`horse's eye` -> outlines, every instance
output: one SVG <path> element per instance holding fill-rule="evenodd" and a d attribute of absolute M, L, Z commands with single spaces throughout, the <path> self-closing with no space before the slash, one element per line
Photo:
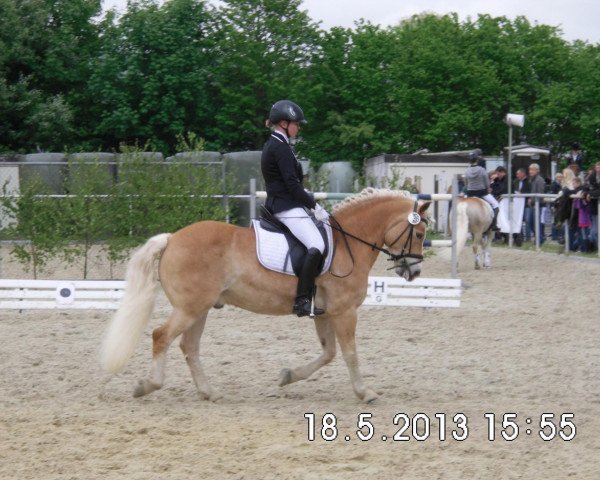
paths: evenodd
<path fill-rule="evenodd" d="M 424 235 L 421 233 L 417 233 L 416 236 L 418 240 L 420 240 L 424 238 Z"/>

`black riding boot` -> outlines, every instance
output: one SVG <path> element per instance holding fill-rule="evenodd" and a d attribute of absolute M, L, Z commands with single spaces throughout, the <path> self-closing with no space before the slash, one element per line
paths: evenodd
<path fill-rule="evenodd" d="M 314 312 L 314 315 L 321 315 L 326 312 L 322 309 L 314 307 L 314 311 L 311 313 L 311 305 L 315 290 L 315 279 L 319 272 L 319 266 L 321 262 L 322 255 L 318 249 L 312 248 L 307 251 L 306 258 L 298 279 L 297 296 L 292 311 L 300 317 L 310 315 Z"/>
<path fill-rule="evenodd" d="M 499 207 L 495 207 L 497 208 L 493 208 L 493 213 L 494 215 L 493 220 L 490 229 L 493 231 L 499 231 L 499 229 L 497 226 L 497 220 L 499 209 Z"/>

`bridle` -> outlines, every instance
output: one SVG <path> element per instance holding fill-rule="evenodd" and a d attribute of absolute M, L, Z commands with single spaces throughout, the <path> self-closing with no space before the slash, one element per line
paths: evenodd
<path fill-rule="evenodd" d="M 333 276 L 340 278 L 344 278 L 352 274 L 355 262 L 347 237 L 352 238 L 388 256 L 388 261 L 396 262 L 401 261 L 400 265 L 394 265 L 387 270 L 390 270 L 399 267 L 409 268 L 423 261 L 423 255 L 411 253 L 414 227 L 420 223 L 428 224 L 428 220 L 418 215 L 417 210 L 418 202 L 414 201 L 413 211 L 409 216 L 406 227 L 402 231 L 388 246 L 388 248 L 369 242 L 346 231 L 334 216 L 330 214 L 330 219 L 336 223 L 336 225 L 329 223 L 330 226 L 341 233 L 352 262 L 352 268 L 349 274 L 341 276 L 334 273 L 330 272 Z M 404 244 L 400 253 L 395 254 L 388 249 L 393 247 L 402 237 L 408 230 L 408 236 Z M 415 259 L 416 261 L 409 263 L 407 259 Z M 391 228 L 400 222 L 396 222 Z M 411 215 L 414 220 L 411 221 Z"/>

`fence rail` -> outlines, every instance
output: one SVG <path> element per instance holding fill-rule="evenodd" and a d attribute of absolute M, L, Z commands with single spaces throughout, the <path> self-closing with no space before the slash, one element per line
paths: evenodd
<path fill-rule="evenodd" d="M 556 200 L 561 194 L 540 193 L 538 194 L 533 194 L 515 193 L 517 194 L 503 195 L 502 198 L 518 198 L 535 199 L 534 208 L 535 247 L 538 252 L 541 248 L 541 233 L 540 229 L 541 221 L 541 202 L 544 200 Z M 570 249 L 570 235 L 569 222 L 565 221 L 563 226 L 564 230 L 565 244 L 565 253 L 569 253 Z M 572 194 L 569 198 L 573 199 L 582 198 L 576 194 Z M 596 200 L 597 202 L 599 211 L 600 213 L 600 197 Z M 600 257 L 600 246 L 597 249 L 598 256 Z M 598 237 L 598 232 L 595 233 Z"/>

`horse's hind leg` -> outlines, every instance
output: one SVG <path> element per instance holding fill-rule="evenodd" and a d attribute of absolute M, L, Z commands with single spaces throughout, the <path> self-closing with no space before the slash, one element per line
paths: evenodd
<path fill-rule="evenodd" d="M 474 255 L 475 265 L 475 269 L 480 269 L 481 267 L 481 256 L 479 252 L 479 250 L 480 244 L 482 240 L 481 234 L 477 233 L 476 235 L 474 232 L 473 237 L 473 242 L 472 247 Z"/>
<path fill-rule="evenodd" d="M 482 239 L 483 259 L 483 264 L 484 268 L 491 268 L 492 265 L 491 260 L 491 256 L 490 247 L 492 231 L 488 231 Z"/>
<path fill-rule="evenodd" d="M 366 387 L 359 369 L 358 358 L 356 347 L 355 335 L 357 319 L 357 313 L 355 309 L 347 312 L 332 319 L 334 330 L 344 358 L 348 368 L 353 389 L 355 393 L 359 398 L 367 403 L 371 402 L 378 398 L 378 394 L 370 388 Z"/>
<path fill-rule="evenodd" d="M 200 341 L 205 325 L 208 311 L 206 312 L 187 330 L 183 334 L 181 339 L 180 346 L 190 370 L 197 389 L 202 398 L 206 400 L 216 401 L 222 397 L 210 386 L 201 364 L 199 356 L 199 350 Z"/>
<path fill-rule="evenodd" d="M 317 317 L 314 320 L 316 329 L 322 348 L 322 353 L 316 359 L 305 365 L 291 369 L 287 368 L 282 369 L 279 380 L 279 386 L 283 386 L 297 381 L 306 379 L 317 370 L 330 362 L 335 356 L 336 350 L 334 330 L 329 320 Z"/>
<path fill-rule="evenodd" d="M 166 360 L 166 353 L 173 340 L 193 325 L 198 320 L 198 316 L 195 316 L 177 309 L 174 309 L 168 321 L 163 325 L 154 329 L 152 336 L 153 338 L 153 358 L 150 378 L 146 379 L 140 380 L 132 396 L 139 397 L 150 393 L 161 388 L 164 382 L 164 371 Z"/>

